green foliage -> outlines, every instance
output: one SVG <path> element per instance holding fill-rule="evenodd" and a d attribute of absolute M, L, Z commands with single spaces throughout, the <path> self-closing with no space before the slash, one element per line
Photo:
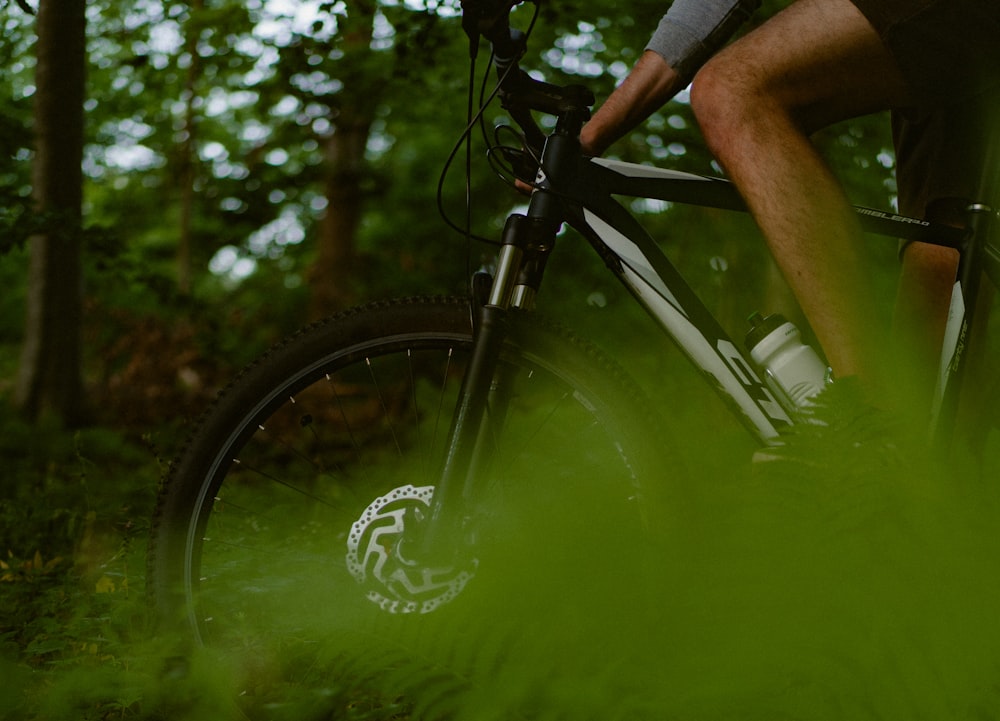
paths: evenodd
<path fill-rule="evenodd" d="M 129 663 L 129 644 L 142 637 L 141 568 L 142 543 L 136 543 L 148 527 L 154 465 L 149 454 L 114 433 L 95 429 L 72 435 L 58 429 L 30 427 L 5 416 L 0 436 L 7 480 L 0 492 L 0 592 L 5 613 L 0 626 L 0 661 L 20 683 L 10 687 L 17 692 L 5 695 L 2 718 L 47 718 L 55 715 L 27 713 L 27 709 L 37 709 L 46 692 L 57 688 L 73 676 L 88 673 L 92 697 L 108 692 L 109 686 L 93 686 L 95 679 L 106 679 Z"/>
<path fill-rule="evenodd" d="M 490 520 L 477 574 L 460 598 L 427 616 L 389 616 L 349 592 L 298 613 L 289 607 L 284 622 L 307 640 L 305 653 L 264 658 L 253 646 L 190 651 L 179 638 L 152 636 L 142 597 L 142 553 L 157 457 L 110 432 L 41 432 L 7 419 L 0 434 L 7 475 L 20 483 L 3 487 L 0 567 L 0 667 L 11 691 L 0 697 L 0 719 L 215 719 L 232 717 L 235 698 L 253 719 L 484 719 L 733 718 L 864 719 L 901 718 L 990 718 L 996 706 L 1000 640 L 993 618 L 1000 593 L 995 532 L 996 492 L 972 464 L 943 465 L 890 427 L 863 425 L 865 439 L 893 437 L 892 453 L 879 444 L 844 449 L 841 436 L 809 428 L 809 464 L 750 470 L 745 443 L 719 430 L 708 408 L 689 413 L 696 491 L 682 513 L 657 514 L 654 535 L 614 526 L 566 489 L 525 482 L 518 514 Z"/>
<path fill-rule="evenodd" d="M 113 274 L 92 276 L 86 287 L 99 306 L 154 307 L 176 277 L 185 172 L 193 159 L 192 261 L 200 315 L 230 307 L 276 319 L 264 324 L 272 338 L 297 325 L 306 305 L 319 221 L 325 211 L 326 142 L 345 110 L 359 103 L 376 104 L 364 171 L 356 180 L 364 192 L 366 211 L 356 243 L 359 260 L 354 283 L 363 297 L 465 289 L 468 269 L 490 258 L 490 247 L 466 248 L 464 238 L 448 230 L 432 210 L 438 176 L 465 123 L 467 47 L 459 28 L 458 3 L 372 3 L 373 28 L 361 28 L 361 6 L 324 2 L 310 22 L 282 14 L 264 2 L 154 3 L 148 0 L 102 1 L 89 5 L 90 59 L 87 109 L 86 224 L 117 240 L 118 249 L 92 248 L 92 262 Z M 616 4 L 561 1 L 543 4 L 524 66 L 554 82 L 586 82 L 603 99 L 637 58 L 663 10 L 662 2 L 632 2 L 626 15 Z M 30 18 L 17 13 L 6 18 L 0 85 L 11 100 L 1 108 L 0 238 L 16 248 L 39 226 L 28 205 L 32 76 Z M 766 253 L 749 228 L 738 232 L 747 240 L 731 245 L 731 221 L 676 207 L 648 207 L 641 210 L 653 235 L 683 256 L 696 284 L 720 295 L 763 284 Z M 683 95 L 611 151 L 621 158 L 710 173 L 712 166 Z M 829 133 L 822 141 L 860 199 L 873 206 L 888 206 L 892 193 L 882 121 L 872 120 Z M 474 232 L 496 238 L 505 215 L 524 200 L 497 180 L 485 162 L 475 162 L 472 174 Z M 444 205 L 452 219 L 463 220 L 466 189 L 460 162 L 454 165 L 444 185 Z M 560 254 L 569 278 L 575 271 L 588 280 L 572 294 L 588 298 L 593 275 L 575 252 Z M 3 317 L 20 318 L 21 283 L 13 282 L 4 301 L 13 307 Z M 514 13 L 523 27 L 534 6 L 526 3 Z M 720 282 L 718 258 L 738 281 Z M 350 92 L 354 77 L 378 92 Z M 505 120 L 501 110 L 488 111 L 486 125 Z M 357 43 L 357 32 L 374 34 L 368 46 Z M 733 306 L 755 305 L 751 297 L 730 301 Z M 486 149 L 479 142 L 473 152 L 480 161 Z"/>
<path fill-rule="evenodd" d="M 17 5 L 20 9 L 29 14 L 34 14 L 34 9 L 24 0 L 6 0 L 0 7 L 6 7 L 13 3 Z"/>
<path fill-rule="evenodd" d="M 13 248 L 20 247 L 37 228 L 38 222 L 31 211 L 28 199 L 30 191 L 29 168 L 25 161 L 29 158 L 33 143 L 30 128 L 31 101 L 18 90 L 16 78 L 32 65 L 33 61 L 29 56 L 22 18 L 0 16 L 0 23 L 5 34 L 5 41 L 0 47 L 0 88 L 9 99 L 0 106 L 0 256 Z"/>

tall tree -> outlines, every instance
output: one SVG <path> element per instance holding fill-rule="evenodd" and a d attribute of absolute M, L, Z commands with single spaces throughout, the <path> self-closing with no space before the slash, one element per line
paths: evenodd
<path fill-rule="evenodd" d="M 201 67 L 198 48 L 200 28 L 197 22 L 188 21 L 186 49 L 190 59 L 184 86 L 184 112 L 182 140 L 179 148 L 180 164 L 179 182 L 181 195 L 180 222 L 177 256 L 177 277 L 178 291 L 183 295 L 189 295 L 192 290 L 193 278 L 192 255 L 196 173 L 196 167 L 198 162 L 196 137 L 198 96 L 196 87 Z M 204 0 L 191 0 L 191 15 L 195 16 L 204 9 Z"/>
<path fill-rule="evenodd" d="M 385 86 L 384 69 L 377 62 L 371 46 L 377 9 L 376 0 L 357 0 L 338 20 L 339 49 L 342 54 L 338 63 L 342 88 L 331 101 L 331 118 L 332 132 L 325 141 L 325 194 L 328 206 L 318 228 L 317 254 L 310 272 L 310 315 L 320 317 L 349 304 L 358 290 L 353 287 L 356 256 L 355 237 L 363 215 L 365 154 L 372 123 Z"/>
<path fill-rule="evenodd" d="M 31 239 L 28 301 L 25 337 L 15 402 L 30 419 L 50 414 L 69 424 L 77 423 L 83 418 L 84 400 L 81 369 L 82 271 L 81 224 L 85 70 L 85 0 L 40 0 L 37 15 L 35 118 L 36 152 L 33 167 L 33 199 L 45 222 L 45 230 Z"/>

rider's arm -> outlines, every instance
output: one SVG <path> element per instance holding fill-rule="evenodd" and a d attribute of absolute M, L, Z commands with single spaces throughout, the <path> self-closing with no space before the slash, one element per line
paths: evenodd
<path fill-rule="evenodd" d="M 598 156 L 612 143 L 643 121 L 688 84 L 696 71 L 719 49 L 760 4 L 760 0 L 676 0 L 660 22 L 644 53 L 630 74 L 594 115 L 580 135 L 584 151 Z"/>
<path fill-rule="evenodd" d="M 675 0 L 661 22 L 646 48 L 661 56 L 686 82 L 690 82 L 697 70 L 718 50 L 761 4 L 761 0 Z"/>
<path fill-rule="evenodd" d="M 598 109 L 581 131 L 580 139 L 583 151 L 587 154 L 596 156 L 600 155 L 614 142 L 638 125 L 686 86 L 681 77 L 657 52 L 647 50 L 623 82 Z"/>

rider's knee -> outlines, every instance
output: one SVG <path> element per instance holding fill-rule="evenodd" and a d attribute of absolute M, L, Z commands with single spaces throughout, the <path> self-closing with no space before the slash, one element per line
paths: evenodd
<path fill-rule="evenodd" d="M 703 136 L 710 149 L 717 158 L 724 161 L 728 149 L 739 145 L 739 134 L 747 129 L 747 120 L 754 117 L 752 80 L 728 63 L 717 58 L 710 61 L 696 74 L 690 89 L 690 99 L 692 110 L 699 124 Z"/>

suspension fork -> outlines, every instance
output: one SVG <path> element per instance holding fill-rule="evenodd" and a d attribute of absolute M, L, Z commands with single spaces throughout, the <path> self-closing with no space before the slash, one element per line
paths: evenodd
<path fill-rule="evenodd" d="M 435 489 L 429 519 L 420 538 L 424 554 L 437 555 L 443 552 L 452 533 L 461 532 L 475 499 L 482 487 L 496 447 L 495 440 L 505 419 L 512 377 L 511 369 L 500 363 L 503 346 L 508 336 L 511 309 L 526 307 L 537 291 L 559 223 L 515 214 L 507 219 L 493 280 L 488 289 L 474 281 L 473 306 L 473 344 L 456 405 L 442 467 Z"/>

